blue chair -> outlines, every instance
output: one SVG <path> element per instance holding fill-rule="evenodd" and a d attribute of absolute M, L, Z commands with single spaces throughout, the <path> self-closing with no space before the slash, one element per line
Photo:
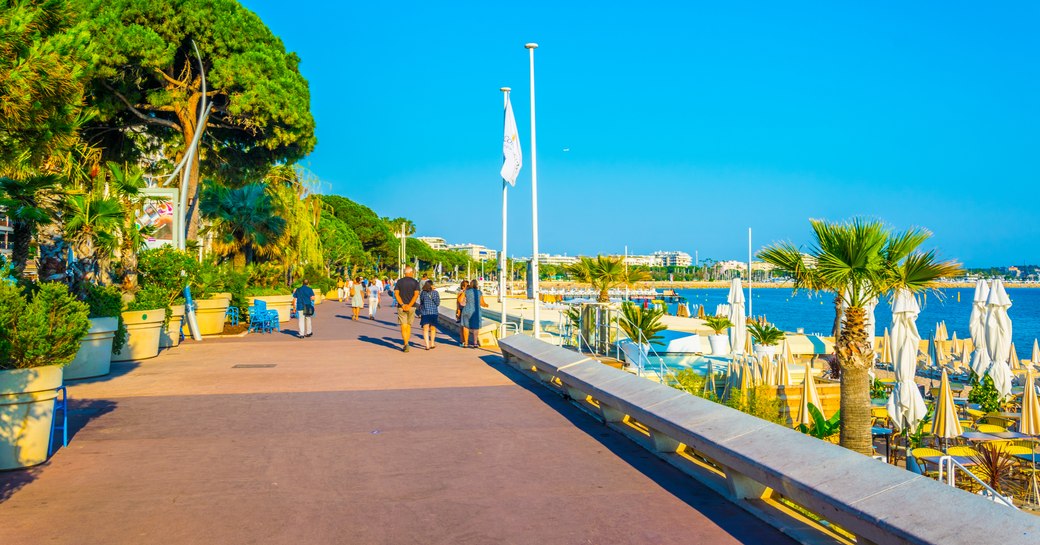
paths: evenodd
<path fill-rule="evenodd" d="M 254 304 L 249 309 L 249 331 L 266 332 L 270 331 L 270 321 L 267 307 L 265 302 L 261 300 L 254 300 Z"/>
<path fill-rule="evenodd" d="M 67 448 L 68 440 L 67 390 L 64 385 L 57 388 L 58 395 L 55 399 L 55 403 L 52 424 L 52 432 L 49 439 L 48 456 L 52 455 L 55 449 L 54 433 L 61 431 L 62 435 L 62 446 Z M 59 421 L 59 412 L 61 413 Z"/>
<path fill-rule="evenodd" d="M 228 306 L 226 313 L 226 319 L 233 327 L 239 325 L 240 315 L 238 307 L 234 306 Z"/>

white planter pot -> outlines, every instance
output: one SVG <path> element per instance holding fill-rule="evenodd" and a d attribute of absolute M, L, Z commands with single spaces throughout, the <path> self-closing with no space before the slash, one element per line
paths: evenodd
<path fill-rule="evenodd" d="M 730 352 L 729 336 L 725 334 L 720 334 L 718 335 L 713 335 L 709 336 L 709 341 L 711 348 L 711 355 L 728 355 Z"/>
<path fill-rule="evenodd" d="M 62 385 L 64 369 L 55 365 L 26 369 L 0 370 L 0 470 L 7 470 L 37 465 L 47 461 L 49 442 L 52 431 L 54 400 L 57 396 L 56 388 Z"/>
<path fill-rule="evenodd" d="M 768 346 L 759 345 L 755 345 L 754 350 L 755 355 L 762 359 L 767 357 L 772 359 L 775 355 L 778 348 L 774 345 Z"/>
<path fill-rule="evenodd" d="M 112 361 L 124 361 L 148 359 L 158 355 L 159 349 L 160 335 L 165 317 L 165 309 L 159 309 L 136 311 L 127 311 L 122 313 L 123 320 L 128 332 L 127 342 L 119 352 L 113 355 Z"/>
<path fill-rule="evenodd" d="M 64 368 L 64 378 L 72 380 L 107 375 L 110 371 L 110 366 L 112 359 L 112 346 L 114 337 L 118 327 L 118 318 L 114 317 L 90 318 L 91 326 L 86 335 L 80 342 L 80 348 L 72 362 Z"/>

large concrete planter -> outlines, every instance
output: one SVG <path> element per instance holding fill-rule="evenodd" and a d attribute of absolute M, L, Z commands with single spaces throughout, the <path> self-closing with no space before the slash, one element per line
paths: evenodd
<path fill-rule="evenodd" d="M 185 312 L 185 305 L 175 305 L 171 307 L 172 312 L 171 318 L 167 326 L 161 329 L 160 336 L 160 348 L 169 348 L 178 346 L 180 342 L 180 333 Z"/>
<path fill-rule="evenodd" d="M 221 296 L 210 299 L 196 300 L 196 319 L 201 335 L 218 335 L 223 333 L 226 314 L 230 302 L 230 298 Z M 186 331 L 185 333 L 186 337 L 190 333 Z"/>
<path fill-rule="evenodd" d="M 114 317 L 90 318 L 91 326 L 87 334 L 80 342 L 80 348 L 76 356 L 69 365 L 64 368 L 64 378 L 70 380 L 94 377 L 106 375 L 110 372 L 110 366 L 112 359 L 112 349 L 113 339 L 118 328 L 118 318 Z"/>
<path fill-rule="evenodd" d="M 148 359 L 157 356 L 159 351 L 160 336 L 165 318 L 165 309 L 160 308 L 151 310 L 135 311 L 127 311 L 122 313 L 123 320 L 128 332 L 127 342 L 121 350 L 113 355 L 112 361 L 124 361 Z"/>
<path fill-rule="evenodd" d="M 248 298 L 248 304 L 252 306 L 255 300 L 261 300 L 266 302 L 268 309 L 278 310 L 279 318 L 279 322 L 286 322 L 290 320 L 291 310 L 291 306 L 293 302 L 293 295 L 260 296 Z"/>
<path fill-rule="evenodd" d="M 29 369 L 0 370 L 0 470 L 9 470 L 37 465 L 47 460 L 50 435 L 52 430 L 53 410 L 58 387 L 62 385 L 63 371 L 60 366 L 47 366 Z"/>

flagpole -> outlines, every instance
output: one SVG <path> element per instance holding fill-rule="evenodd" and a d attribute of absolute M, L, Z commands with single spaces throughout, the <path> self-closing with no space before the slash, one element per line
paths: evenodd
<path fill-rule="evenodd" d="M 748 233 L 748 272 L 749 276 L 748 281 L 748 316 L 753 318 L 753 312 L 752 288 L 753 279 L 752 274 L 752 230 L 749 226 Z"/>
<path fill-rule="evenodd" d="M 539 272 L 538 262 L 539 258 L 538 237 L 537 185 L 536 150 L 535 90 L 534 50 L 539 46 L 535 43 L 528 43 L 524 46 L 529 50 L 530 78 L 531 142 L 532 204 L 532 251 L 533 255 L 532 259 L 533 325 L 532 335 L 537 339 L 540 335 Z"/>
<path fill-rule="evenodd" d="M 503 178 L 502 185 L 502 247 L 499 259 L 499 297 L 501 305 L 501 314 L 500 337 L 504 337 L 506 334 L 507 312 L 506 289 L 508 279 L 506 275 L 507 269 L 507 211 L 508 189 L 509 183 Z M 500 89 L 503 93 L 504 101 L 504 109 L 508 106 L 509 100 L 510 87 L 503 87 Z"/>

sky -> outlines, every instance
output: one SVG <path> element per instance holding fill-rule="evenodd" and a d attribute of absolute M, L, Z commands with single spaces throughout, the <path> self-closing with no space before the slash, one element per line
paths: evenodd
<path fill-rule="evenodd" d="M 498 88 L 509 85 L 525 161 L 515 188 L 509 189 L 509 255 L 531 255 L 531 151 L 529 56 L 523 44 L 535 41 L 539 251 L 556 254 L 637 253 L 679 249 L 706 259 L 746 259 L 748 227 L 756 250 L 776 240 L 809 243 L 809 217 L 839 221 L 858 216 L 880 218 L 895 228 L 924 227 L 935 234 L 925 247 L 972 267 L 1040 263 L 1040 32 L 1040 4 L 1033 2 L 841 2 L 661 2 L 371 2 L 242 0 L 302 59 L 301 70 L 309 82 L 319 145 L 301 164 L 321 180 L 321 192 L 345 195 L 386 216 L 412 218 L 420 234 L 501 248 L 503 97 Z"/>

